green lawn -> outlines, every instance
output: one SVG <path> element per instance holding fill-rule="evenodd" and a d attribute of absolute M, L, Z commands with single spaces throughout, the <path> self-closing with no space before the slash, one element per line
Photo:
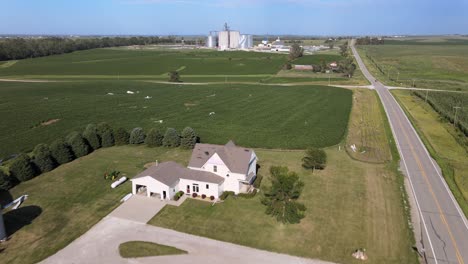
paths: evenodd
<path fill-rule="evenodd" d="M 129 241 L 119 245 L 119 251 L 120 255 L 124 258 L 133 258 L 154 256 L 173 255 L 183 254 L 187 254 L 187 252 L 174 247 L 159 244 L 150 242 L 140 241 Z"/>
<path fill-rule="evenodd" d="M 220 240 L 276 252 L 343 263 L 362 263 L 351 258 L 351 254 L 356 248 L 366 247 L 369 258 L 368 263 L 418 263 L 417 258 L 411 247 L 413 243 L 412 233 L 408 227 L 408 220 L 404 213 L 401 189 L 402 179 L 386 166 L 359 162 L 351 159 L 344 150 L 340 151 L 335 147 L 327 150 L 328 158 L 328 167 L 323 171 L 310 172 L 302 169 L 300 162 L 303 155 L 303 151 L 289 152 L 256 150 L 261 166 L 259 173 L 265 175 L 266 179 L 262 183 L 263 187 L 268 184 L 268 170 L 271 165 L 286 165 L 292 170 L 298 172 L 305 185 L 300 201 L 307 205 L 306 216 L 300 224 L 292 225 L 279 224 L 275 219 L 265 214 L 265 208 L 260 202 L 261 192 L 252 199 L 230 197 L 223 203 L 213 206 L 209 203 L 188 199 L 180 207 L 166 206 L 148 223 L 155 225 Z"/>
<path fill-rule="evenodd" d="M 331 54 L 315 54 L 313 55 L 305 55 L 293 61 L 292 64 L 305 65 L 321 65 L 322 62 L 325 62 L 327 64 L 333 62 L 337 62 L 343 59 L 343 57 L 339 55 Z"/>
<path fill-rule="evenodd" d="M 0 244 L 0 255 L 2 263 L 16 263 L 20 264 L 35 263 L 53 254 L 70 243 L 88 230 L 102 218 L 120 204 L 120 199 L 132 190 L 129 181 L 115 189 L 110 188 L 111 182 L 103 179 L 103 174 L 110 170 L 119 170 L 124 175 L 131 178 L 144 169 L 143 165 L 154 160 L 165 161 L 173 160 L 186 165 L 191 152 L 177 149 L 154 148 L 125 146 L 99 150 L 87 156 L 74 161 L 19 185 L 10 190 L 11 196 L 16 198 L 23 194 L 28 194 L 29 198 L 18 210 L 4 213 L 7 230 L 11 236 L 12 231 L 18 229 L 8 242 Z"/>
<path fill-rule="evenodd" d="M 385 113 L 381 110 L 380 100 L 376 92 L 368 89 L 353 89 L 353 106 L 351 114 L 349 128 L 346 141 L 346 149 L 351 157 L 366 162 L 383 163 L 391 160 L 390 144 L 393 144 L 386 138 L 384 123 L 385 125 Z M 350 146 L 354 144 L 357 149 L 355 153 Z"/>
<path fill-rule="evenodd" d="M 159 84 L 131 81 L 96 82 L 30 83 L 18 83 L 0 82 L 0 110 L 3 119 L 0 123 L 0 158 L 19 152 L 31 151 L 37 143 L 50 143 L 58 137 L 63 136 L 74 130 L 82 131 L 88 123 L 108 122 L 115 127 L 121 126 L 129 129 L 140 126 L 146 129 L 154 127 L 164 130 L 168 127 L 174 127 L 180 131 L 187 126 L 193 127 L 199 134 L 203 142 L 224 144 L 230 139 L 241 145 L 249 147 L 301 149 L 311 145 L 320 147 L 334 145 L 340 142 L 345 134 L 352 102 L 352 91 L 344 89 L 320 86 L 275 86 L 236 84 L 191 86 L 187 85 Z M 50 119 L 60 119 L 51 125 L 40 125 Z M 135 91 L 134 95 L 125 94 L 127 90 Z M 209 112 L 216 112 L 210 117 Z M 153 97 L 147 101 L 146 96 Z M 113 95 L 107 95 L 110 91 Z"/>
<path fill-rule="evenodd" d="M 468 138 L 458 132 L 453 126 L 443 119 L 427 104 L 420 98 L 407 91 L 392 91 L 409 115 L 430 153 L 434 157 L 441 168 L 446 180 L 458 202 L 466 215 L 468 215 Z"/>
<path fill-rule="evenodd" d="M 414 79 L 416 87 L 453 90 L 463 90 L 468 91 L 468 45 L 454 45 L 448 42 L 425 42 L 419 41 L 423 44 L 417 45 L 419 43 L 401 41 L 401 44 L 394 41 L 385 45 L 363 46 L 358 46 L 358 50 L 369 69 L 377 78 L 388 85 L 403 86 L 411 87 Z M 384 74 L 378 71 L 376 67 L 366 56 L 370 56 L 383 70 Z"/>

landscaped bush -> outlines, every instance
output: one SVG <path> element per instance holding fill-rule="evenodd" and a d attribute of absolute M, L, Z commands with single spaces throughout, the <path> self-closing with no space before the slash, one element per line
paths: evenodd
<path fill-rule="evenodd" d="M 235 195 L 236 194 L 232 191 L 224 191 L 220 197 L 221 200 L 224 200 L 231 195 Z"/>
<path fill-rule="evenodd" d="M 30 160 L 30 158 L 25 154 L 21 154 L 15 158 L 10 167 L 10 174 L 21 182 L 29 180 L 33 178 L 37 175 L 34 167 Z"/>
<path fill-rule="evenodd" d="M 101 146 L 104 147 L 109 147 L 113 146 L 115 142 L 114 138 L 113 131 L 112 127 L 108 124 L 104 122 L 97 124 L 97 133 L 101 140 Z"/>
<path fill-rule="evenodd" d="M 76 132 L 73 132 L 69 134 L 67 138 L 67 142 L 71 148 L 76 158 L 85 156 L 91 152 L 91 150 L 89 146 L 80 133 Z"/>
<path fill-rule="evenodd" d="M 258 189 L 259 188 L 260 188 L 262 180 L 263 180 L 263 176 L 258 174 L 257 173 L 255 181 L 253 182 L 253 186 Z"/>
<path fill-rule="evenodd" d="M 133 129 L 130 135 L 129 143 L 132 144 L 140 144 L 144 143 L 146 135 L 141 127 L 138 127 Z"/>
<path fill-rule="evenodd" d="M 201 199 L 203 199 L 207 198 L 206 197 L 205 193 L 204 195 L 203 193 L 201 197 L 203 198 Z"/>
<path fill-rule="evenodd" d="M 99 149 L 101 146 L 101 140 L 97 132 L 97 126 L 93 124 L 88 124 L 83 133 L 83 136 L 87 142 L 93 150 Z"/>
<path fill-rule="evenodd" d="M 74 155 L 69 145 L 67 145 L 65 141 L 62 139 L 57 139 L 51 144 L 50 148 L 51 154 L 55 161 L 59 163 L 60 164 L 64 164 L 69 162 L 73 160 L 74 159 Z"/>
<path fill-rule="evenodd" d="M 33 162 L 38 169 L 43 173 L 43 172 L 47 172 L 53 170 L 57 165 L 51 154 L 51 152 L 49 148 L 46 144 L 39 144 L 34 148 L 33 153 Z"/>
<path fill-rule="evenodd" d="M 178 201 L 184 194 L 184 192 L 183 191 L 179 191 L 175 194 L 174 199 L 176 201 Z"/>
<path fill-rule="evenodd" d="M 163 146 L 168 147 L 176 147 L 180 146 L 180 137 L 176 130 L 173 128 L 168 128 L 166 131 L 166 132 L 163 139 Z"/>
<path fill-rule="evenodd" d="M 193 193 L 192 196 L 194 198 L 195 198 L 199 195 L 197 193 Z"/>
<path fill-rule="evenodd" d="M 121 127 L 116 130 L 114 136 L 116 146 L 117 145 L 125 145 L 129 143 L 129 139 L 130 135 L 128 131 Z"/>
<path fill-rule="evenodd" d="M 14 177 L 9 176 L 0 169 L 0 191 L 3 190 L 7 191 L 8 190 L 15 186 L 17 182 L 17 179 L 13 178 Z"/>
<path fill-rule="evenodd" d="M 182 148 L 189 149 L 193 149 L 197 141 L 197 136 L 194 130 L 190 127 L 185 127 L 181 134 L 180 145 Z"/>
<path fill-rule="evenodd" d="M 158 129 L 152 128 L 148 133 L 148 134 L 145 140 L 145 144 L 149 147 L 157 147 L 162 146 L 163 139 L 163 135 L 161 133 Z"/>
<path fill-rule="evenodd" d="M 212 201 L 216 198 L 212 195 L 210 197 L 211 202 Z"/>
<path fill-rule="evenodd" d="M 240 193 L 239 192 L 238 197 L 246 198 L 249 199 L 254 197 L 257 193 L 257 189 L 255 189 L 251 192 L 247 193 Z"/>

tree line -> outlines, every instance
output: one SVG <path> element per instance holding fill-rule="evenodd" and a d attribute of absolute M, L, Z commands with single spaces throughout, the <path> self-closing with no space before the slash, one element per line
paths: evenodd
<path fill-rule="evenodd" d="M 41 143 L 36 146 L 30 154 L 22 153 L 13 159 L 5 171 L 0 168 L 0 190 L 8 190 L 21 182 L 28 181 L 41 174 L 52 170 L 61 165 L 72 161 L 75 159 L 85 156 L 98 149 L 120 145 L 132 144 L 134 145 L 145 144 L 149 147 L 158 147 L 160 146 L 172 148 L 179 147 L 187 149 L 193 148 L 200 139 L 192 128 L 187 127 L 179 134 L 175 128 L 168 128 L 163 135 L 160 130 L 153 128 L 146 133 L 143 129 L 139 127 L 135 128 L 130 132 L 123 128 L 114 129 L 106 123 L 101 123 L 97 125 L 93 124 L 89 124 L 82 133 L 76 131 L 72 132 L 64 138 L 59 138 L 49 145 Z"/>
<path fill-rule="evenodd" d="M 367 36 L 362 38 L 357 38 L 356 40 L 356 44 L 359 45 L 383 45 L 384 43 L 384 38 L 370 37 Z"/>
<path fill-rule="evenodd" d="M 126 46 L 135 45 L 164 44 L 179 44 L 184 43 L 189 45 L 196 44 L 196 40 L 190 40 L 178 39 L 172 36 L 166 37 L 124 37 L 80 38 L 65 38 L 57 37 L 35 38 L 10 38 L 0 39 L 0 61 L 5 60 L 15 60 L 20 59 L 40 57 L 59 54 L 69 53 L 75 51 L 99 48 Z"/>

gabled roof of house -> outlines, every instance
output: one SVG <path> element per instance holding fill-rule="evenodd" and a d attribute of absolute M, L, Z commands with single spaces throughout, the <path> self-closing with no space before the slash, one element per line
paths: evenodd
<path fill-rule="evenodd" d="M 186 168 L 179 164 L 173 161 L 168 161 L 150 167 L 144 171 L 135 176 L 133 179 L 143 178 L 148 176 L 160 182 L 169 186 L 174 186 L 180 178 L 186 179 L 219 184 L 223 182 L 225 179 L 213 173 L 209 172 L 193 170 Z"/>
<path fill-rule="evenodd" d="M 192 154 L 188 167 L 201 168 L 216 152 L 223 161 L 231 172 L 244 174 L 247 173 L 248 167 L 253 150 L 241 147 L 235 145 L 233 141 L 229 141 L 226 145 L 222 145 L 204 144 L 197 143 L 194 148 Z"/>

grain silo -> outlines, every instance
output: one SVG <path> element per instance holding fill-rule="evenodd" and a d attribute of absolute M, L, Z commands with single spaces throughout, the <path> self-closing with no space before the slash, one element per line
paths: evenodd
<path fill-rule="evenodd" d="M 207 37 L 206 46 L 209 48 L 216 48 L 218 45 L 218 38 L 216 34 L 210 33 L 211 34 Z"/>
<path fill-rule="evenodd" d="M 239 31 L 229 31 L 229 48 L 235 49 L 239 48 L 240 38 L 241 38 L 240 33 Z"/>
<path fill-rule="evenodd" d="M 239 47 L 241 49 L 249 49 L 253 47 L 253 37 L 252 35 L 248 35 L 244 34 L 240 36 Z"/>
<path fill-rule="evenodd" d="M 253 35 L 247 35 L 247 48 L 253 48 L 254 44 L 253 37 Z"/>
<path fill-rule="evenodd" d="M 221 50 L 224 50 L 229 48 L 230 47 L 229 42 L 229 31 L 220 31 L 218 35 L 218 45 Z"/>

